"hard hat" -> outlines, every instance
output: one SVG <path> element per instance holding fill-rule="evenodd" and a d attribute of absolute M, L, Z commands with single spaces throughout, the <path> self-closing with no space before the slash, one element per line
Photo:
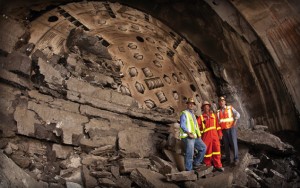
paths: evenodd
<path fill-rule="evenodd" d="M 201 108 L 204 109 L 202 108 L 206 105 L 212 106 L 211 105 L 208 101 L 204 101 L 202 104 Z"/>
<path fill-rule="evenodd" d="M 219 96 L 219 101 L 220 101 L 224 100 L 225 102 L 225 99 L 222 95 L 220 98 Z"/>
<path fill-rule="evenodd" d="M 186 102 L 186 104 L 191 103 L 193 103 L 195 106 L 196 104 L 193 98 L 188 98 Z"/>

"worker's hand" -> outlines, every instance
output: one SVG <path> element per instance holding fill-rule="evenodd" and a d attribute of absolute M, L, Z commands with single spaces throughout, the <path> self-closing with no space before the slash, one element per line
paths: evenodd
<path fill-rule="evenodd" d="M 219 136 L 219 140 L 222 140 L 222 136 Z"/>
<path fill-rule="evenodd" d="M 233 128 L 234 127 L 236 127 L 237 121 L 238 120 L 234 120 Z"/>
<path fill-rule="evenodd" d="M 194 134 L 190 133 L 188 133 L 188 137 L 194 139 L 195 138 Z"/>

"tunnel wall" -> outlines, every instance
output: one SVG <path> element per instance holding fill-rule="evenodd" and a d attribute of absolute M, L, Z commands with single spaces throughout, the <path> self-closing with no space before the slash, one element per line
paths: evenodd
<path fill-rule="evenodd" d="M 290 130 L 298 130 L 299 92 L 298 88 L 299 80 L 296 75 L 299 75 L 299 70 L 297 64 L 299 60 L 299 56 L 297 52 L 299 37 L 297 33 L 297 27 L 296 10 L 300 7 L 294 6 L 295 2 L 286 2 L 277 4 L 272 1 L 261 3 L 258 1 L 250 2 L 254 4 L 249 7 L 246 1 L 189 1 L 189 3 L 181 1 L 156 1 L 156 3 L 146 3 L 127 1 L 119 1 L 142 10 L 161 20 L 179 33 L 195 46 L 206 57 L 203 57 L 215 76 L 215 81 L 217 84 L 217 95 L 226 95 L 228 103 L 232 104 L 241 112 L 242 116 L 240 123 L 242 127 L 249 127 L 255 124 L 261 124 L 268 125 L 271 131 Z M 293 36 L 285 35 L 285 31 L 288 31 Z M 282 7 L 283 12 L 279 12 L 278 7 Z M 269 12 L 273 16 L 276 12 L 276 17 L 268 16 Z M 263 24 L 267 22 L 271 24 Z"/>

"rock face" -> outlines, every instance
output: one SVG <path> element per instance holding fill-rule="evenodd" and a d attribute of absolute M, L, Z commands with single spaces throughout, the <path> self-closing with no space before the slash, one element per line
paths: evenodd
<path fill-rule="evenodd" d="M 222 37 L 218 39 L 229 51 L 220 51 L 220 56 L 214 61 L 193 47 L 180 35 L 148 14 L 117 3 L 101 2 L 80 2 L 56 6 L 27 25 L 27 21 L 16 22 L 22 11 L 12 15 L 15 19 L 9 18 L 4 14 L 0 21 L 1 26 L 6 26 L 0 33 L 0 151 L 0 179 L 1 187 L 163 187 L 194 186 L 205 177 L 207 181 L 203 181 L 201 185 L 211 187 L 220 185 L 213 181 L 219 181 L 226 185 L 268 187 L 283 186 L 299 186 L 299 158 L 293 155 L 293 148 L 276 137 L 263 131 L 273 122 L 270 131 L 283 128 L 282 120 L 290 117 L 285 112 L 291 108 L 278 108 L 280 103 L 276 103 L 276 114 L 268 114 L 273 105 L 255 111 L 257 103 L 246 106 L 236 94 L 244 90 L 250 95 L 249 100 L 258 97 L 265 106 L 273 100 L 266 100 L 265 92 L 274 91 L 274 100 L 283 91 L 281 82 L 265 91 L 261 83 L 271 74 L 277 82 L 279 78 L 265 53 L 264 59 L 268 65 L 260 70 L 254 68 L 264 66 L 257 50 L 263 50 L 260 44 L 256 44 L 256 38 L 249 29 L 244 34 L 245 40 L 227 25 L 219 24 L 219 17 L 214 20 L 220 28 L 216 32 Z M 228 166 L 222 176 L 211 167 L 205 170 L 185 172 L 182 144 L 178 136 L 178 114 L 185 106 L 186 97 L 193 96 L 198 107 L 203 100 L 210 100 L 223 93 L 235 95 L 228 97 L 228 102 L 233 102 L 242 115 L 240 123 L 241 127 L 247 127 L 246 119 L 253 116 L 254 131 L 246 130 L 239 131 L 239 144 L 247 144 L 246 148 L 240 148 L 240 164 L 234 167 Z M 187 10 L 195 8 L 207 11 L 208 15 L 214 14 L 205 3 L 189 4 L 183 1 L 168 2 L 175 6 L 169 6 L 168 10 L 176 9 L 184 15 Z M 255 77 L 255 82 L 248 76 L 241 80 L 238 74 L 229 74 L 231 65 L 237 67 L 231 70 Z M 244 65 L 226 53 L 234 53 L 246 60 Z M 169 17 L 169 11 L 162 14 L 159 10 L 157 16 L 164 18 Z M 230 84 L 242 83 L 240 91 Z M 44 11 L 44 6 L 37 6 L 31 9 Z M 256 86 L 256 90 L 244 84 L 248 82 Z M 283 159 L 275 159 L 277 154 L 287 156 Z M 291 128 L 292 117 L 286 127 Z M 257 53 L 255 57 L 251 57 L 252 51 Z M 212 54 L 206 47 L 206 54 Z M 282 101 L 289 104 L 289 98 Z M 200 19 L 199 22 L 205 25 L 205 21 Z M 236 46 L 246 50 L 241 52 Z M 278 118 L 279 111 L 284 115 Z M 140 6 L 148 5 L 144 1 Z"/>

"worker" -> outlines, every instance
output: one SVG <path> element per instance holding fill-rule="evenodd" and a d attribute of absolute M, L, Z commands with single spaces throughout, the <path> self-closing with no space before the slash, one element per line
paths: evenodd
<path fill-rule="evenodd" d="M 214 169 L 223 173 L 224 169 L 222 166 L 221 159 L 221 154 L 220 139 L 222 139 L 222 133 L 221 128 L 219 125 L 217 117 L 210 109 L 211 105 L 208 101 L 204 101 L 201 107 L 203 113 L 198 118 L 198 124 L 202 135 L 202 139 L 205 144 L 207 147 L 206 153 L 204 157 L 204 163 L 208 166 L 214 166 Z"/>
<path fill-rule="evenodd" d="M 237 125 L 237 121 L 240 117 L 240 115 L 238 111 L 237 111 L 230 105 L 228 105 L 227 107 L 225 98 L 223 96 L 219 97 L 219 104 L 220 108 L 217 113 L 217 116 L 219 121 L 219 125 L 221 126 L 223 137 L 223 142 L 225 150 L 225 155 L 226 159 L 225 163 L 230 164 L 231 164 L 230 150 L 233 150 L 234 156 L 234 165 L 238 165 L 239 159 L 238 154 L 237 133 L 237 128 L 236 130 Z"/>
<path fill-rule="evenodd" d="M 183 142 L 185 146 L 185 167 L 186 171 L 190 171 L 193 169 L 199 169 L 199 168 L 204 165 L 201 164 L 203 160 L 206 150 L 206 146 L 202 140 L 201 139 L 201 135 L 194 112 L 195 102 L 193 98 L 188 98 L 186 103 L 187 105 L 187 109 L 181 112 L 180 119 L 180 137 Z M 194 160 L 194 148 L 198 151 Z"/>

